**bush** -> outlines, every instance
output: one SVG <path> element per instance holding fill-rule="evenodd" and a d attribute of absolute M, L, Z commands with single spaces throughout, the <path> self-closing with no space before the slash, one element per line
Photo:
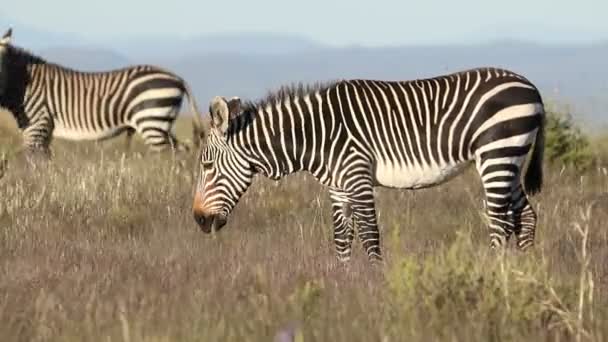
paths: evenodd
<path fill-rule="evenodd" d="M 597 135 L 592 138 L 591 148 L 593 156 L 596 162 L 599 167 L 603 167 L 605 170 L 608 165 L 608 130 L 604 128 L 602 131 L 602 133 Z"/>
<path fill-rule="evenodd" d="M 393 306 L 392 316 L 395 326 L 402 326 L 407 322 L 423 331 L 430 332 L 441 340 L 450 340 L 456 333 L 474 340 L 524 340 L 527 333 L 534 331 L 547 338 L 556 334 L 563 337 L 572 332 L 565 328 L 573 325 L 573 315 L 570 309 L 575 301 L 577 291 L 572 287 L 557 283 L 550 278 L 545 265 L 533 258 L 519 258 L 514 254 L 485 254 L 470 240 L 471 232 L 459 235 L 453 244 L 423 259 L 407 256 L 400 257 L 387 272 L 387 280 L 390 291 L 388 300 Z M 426 336 L 418 336 L 423 341 Z"/>
<path fill-rule="evenodd" d="M 568 167 L 573 167 L 580 171 L 586 169 L 591 166 L 592 158 L 589 146 L 589 140 L 579 129 L 574 123 L 571 114 L 568 112 L 551 109 L 547 111 L 545 129 L 546 129 L 545 146 L 545 156 L 550 163 L 559 164 Z"/>

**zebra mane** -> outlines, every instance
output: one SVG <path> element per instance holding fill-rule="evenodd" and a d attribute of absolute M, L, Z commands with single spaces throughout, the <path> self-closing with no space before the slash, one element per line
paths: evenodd
<path fill-rule="evenodd" d="M 45 59 L 23 48 L 19 47 L 9 44 L 7 49 L 8 53 L 6 57 L 9 61 L 15 58 L 19 60 L 28 64 L 44 64 L 49 63 Z"/>
<path fill-rule="evenodd" d="M 317 82 L 310 84 L 306 84 L 301 82 L 282 86 L 278 89 L 267 93 L 264 97 L 255 101 L 248 101 L 243 104 L 243 112 L 253 113 L 257 112 L 257 109 L 283 102 L 287 100 L 291 100 L 313 94 L 316 92 L 325 90 L 335 85 L 340 81 L 329 81 L 327 82 Z"/>
<path fill-rule="evenodd" d="M 289 85 L 285 85 L 280 87 L 276 90 L 268 92 L 265 96 L 257 100 L 243 101 L 241 108 L 241 114 L 234 119 L 230 125 L 229 135 L 233 135 L 241 131 L 253 123 L 258 114 L 259 109 L 262 109 L 268 106 L 272 106 L 287 101 L 287 100 L 291 101 L 296 98 L 301 98 L 329 88 L 337 84 L 340 81 L 332 81 L 328 82 L 317 82 L 312 84 L 296 83 Z"/>
<path fill-rule="evenodd" d="M 5 51 L 0 58 L 0 101 L 4 96 L 9 82 L 20 82 L 16 80 L 23 81 L 23 76 L 17 76 L 15 80 L 15 75 L 21 75 L 25 66 L 32 64 L 47 64 L 48 62 L 44 59 L 22 48 L 9 44 L 5 44 Z M 11 77 L 14 81 L 10 81 Z"/>
<path fill-rule="evenodd" d="M 268 92 L 265 96 L 257 100 L 243 102 L 241 114 L 236 118 L 231 125 L 231 134 L 234 134 L 249 126 L 258 114 L 258 110 L 270 106 L 287 101 L 287 100 L 291 101 L 296 98 L 301 98 L 329 88 L 336 85 L 339 81 L 331 81 L 327 82 L 318 82 L 310 84 L 305 84 L 301 82 L 282 86 L 276 90 Z"/>

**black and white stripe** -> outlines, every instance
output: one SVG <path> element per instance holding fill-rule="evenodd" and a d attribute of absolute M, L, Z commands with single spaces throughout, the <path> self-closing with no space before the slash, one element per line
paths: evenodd
<path fill-rule="evenodd" d="M 518 247 L 524 249 L 533 244 L 536 221 L 536 216 L 525 195 L 540 191 L 542 183 L 542 167 L 544 106 L 538 90 L 524 77 L 506 70 L 494 68 L 478 68 L 435 78 L 400 82 L 365 80 L 349 80 L 307 89 L 286 88 L 257 103 L 245 105 L 242 109 L 238 99 L 215 98 L 211 103 L 210 113 L 213 121 L 201 157 L 202 165 L 193 208 L 195 218 L 205 231 L 220 228 L 257 172 L 275 179 L 297 171 L 308 171 L 329 188 L 333 211 L 334 235 L 337 252 L 343 261 L 350 257 L 355 228 L 370 259 L 381 259 L 380 239 L 374 200 L 374 186 L 409 189 L 418 189 L 437 185 L 459 174 L 470 161 L 475 163 L 485 189 L 491 246 L 498 247 L 515 234 Z M 528 168 L 524 171 L 524 163 L 529 151 L 533 150 Z"/>
<path fill-rule="evenodd" d="M 30 150 L 48 152 L 52 137 L 79 141 L 84 140 L 101 140 L 116 136 L 125 130 L 130 138 L 136 131 L 143 139 L 145 144 L 153 150 L 162 150 L 168 147 L 179 149 L 186 147 L 178 143 L 172 131 L 173 125 L 179 113 L 184 93 L 188 96 L 193 112 L 197 113 L 196 105 L 188 86 L 180 77 L 154 66 L 139 65 L 106 72 L 81 72 L 48 62 L 11 44 L 11 31 L 9 30 L 0 41 L 0 106 L 5 107 L 13 113 L 22 132 L 25 147 Z"/>

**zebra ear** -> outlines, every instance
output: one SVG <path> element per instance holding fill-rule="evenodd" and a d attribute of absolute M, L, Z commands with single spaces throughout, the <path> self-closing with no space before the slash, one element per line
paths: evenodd
<path fill-rule="evenodd" d="M 199 134 L 201 141 L 205 141 L 212 125 L 212 120 L 211 122 L 210 113 L 201 120 L 201 123 L 200 134 Z"/>
<path fill-rule="evenodd" d="M 212 99 L 210 103 L 209 110 L 211 118 L 211 126 L 216 129 L 225 134 L 228 128 L 229 121 L 230 117 L 230 113 L 229 109 L 228 104 L 224 98 L 219 96 L 217 96 Z"/>
<path fill-rule="evenodd" d="M 241 101 L 239 97 L 234 97 L 228 102 L 228 106 L 230 119 L 234 118 L 240 114 L 241 110 Z"/>
<path fill-rule="evenodd" d="M 196 114 L 193 118 L 192 126 L 193 140 L 193 145 L 196 147 L 200 147 L 206 140 L 210 127 L 210 114 L 208 113 L 201 117 Z"/>
<path fill-rule="evenodd" d="M 9 28 L 5 34 L 4 34 L 0 40 L 0 44 L 8 44 L 11 42 L 12 34 L 12 28 Z"/>

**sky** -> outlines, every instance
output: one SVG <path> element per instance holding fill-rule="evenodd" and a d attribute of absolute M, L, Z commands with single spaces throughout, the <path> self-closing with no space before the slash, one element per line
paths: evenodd
<path fill-rule="evenodd" d="M 608 41 L 608 0 L 518 0 L 502 1 L 480 0 L 420 0 L 416 1 L 396 0 L 305 0 L 296 2 L 285 0 L 243 0 L 239 1 L 219 0 L 176 0 L 168 1 L 146 0 L 22 0 L 5 2 L 0 8 L 0 25 L 26 25 L 37 29 L 66 33 L 77 33 L 92 41 L 138 36 L 177 37 L 187 38 L 199 35 L 222 32 L 274 32 L 300 35 L 326 44 L 339 46 L 352 45 L 378 46 L 411 44 L 464 43 L 513 38 L 552 43 Z"/>

